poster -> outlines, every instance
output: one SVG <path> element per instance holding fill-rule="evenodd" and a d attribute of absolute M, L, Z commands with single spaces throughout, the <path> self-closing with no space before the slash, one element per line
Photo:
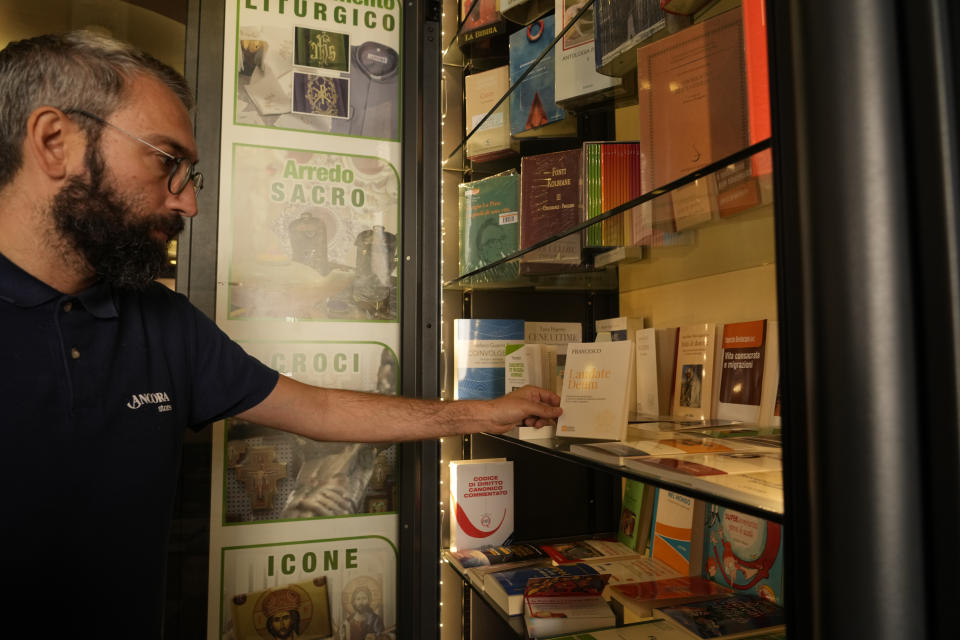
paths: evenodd
<path fill-rule="evenodd" d="M 316 386 L 396 395 L 401 363 L 399 359 L 401 150 L 401 7 L 393 0 L 357 4 L 326 0 L 280 2 L 226 0 L 221 136 L 216 321 L 246 351 L 283 375 Z M 277 637 L 396 640 L 396 578 L 398 537 L 396 445 L 385 443 L 320 442 L 236 418 L 215 425 L 212 473 L 208 637 L 228 640 Z"/>

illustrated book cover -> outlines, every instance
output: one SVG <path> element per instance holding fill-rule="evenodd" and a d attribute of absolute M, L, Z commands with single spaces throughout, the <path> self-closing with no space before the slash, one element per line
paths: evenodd
<path fill-rule="evenodd" d="M 695 638 L 712 638 L 722 640 L 745 637 L 752 637 L 760 632 L 770 633 L 785 630 L 786 621 L 784 609 L 777 604 L 755 596 L 743 595 L 735 595 L 730 597 L 694 603 L 659 608 L 655 610 L 655 614 L 678 624 L 693 634 Z"/>
<path fill-rule="evenodd" d="M 523 598 L 528 580 L 535 578 L 565 576 L 573 576 L 596 575 L 600 572 L 586 563 L 578 563 L 553 566 L 539 567 L 527 567 L 509 571 L 490 573 L 484 577 L 484 590 L 499 607 L 509 615 L 518 615 L 522 613 L 523 605 Z"/>
<path fill-rule="evenodd" d="M 717 342 L 717 325 L 712 322 L 681 326 L 678 332 L 677 352 L 674 385 L 674 398 L 672 415 L 681 418 L 704 420 L 713 418 L 713 393 L 715 374 Z"/>
<path fill-rule="evenodd" d="M 513 462 L 505 459 L 478 459 L 470 460 L 450 461 L 449 466 L 450 534 L 450 550 L 474 549 L 505 544 L 513 536 L 514 522 L 514 485 Z"/>
<path fill-rule="evenodd" d="M 775 399 L 778 373 L 778 355 L 777 322 L 765 320 L 752 321 L 726 324 L 723 329 L 720 347 L 721 369 L 717 410 L 717 418 L 741 421 L 750 424 L 759 424 L 765 405 L 767 414 L 772 416 Z"/>
<path fill-rule="evenodd" d="M 459 185 L 459 262 L 460 274 L 464 275 L 493 263 L 518 251 L 520 246 L 519 201 L 519 175 L 512 171 Z M 519 271 L 516 261 L 511 261 L 492 268 L 477 275 L 484 280 L 508 280 L 515 277 Z"/>
<path fill-rule="evenodd" d="M 577 131 L 577 121 L 555 102 L 554 71 L 555 50 L 551 45 L 554 38 L 554 15 L 550 14 L 511 34 L 509 38 L 509 55 L 510 85 L 515 87 L 509 96 L 511 133 L 514 138 L 545 136 L 575 136 Z"/>
<path fill-rule="evenodd" d="M 702 539 L 704 528 L 704 502 L 675 492 L 660 488 L 656 493 L 650 544 L 650 555 L 664 562 L 682 575 L 699 574 L 702 558 Z"/>
<path fill-rule="evenodd" d="M 706 514 L 704 541 L 704 574 L 717 583 L 736 592 L 755 595 L 780 605 L 784 604 L 783 550 L 782 525 L 768 520 L 716 505 L 711 505 Z"/>
<path fill-rule="evenodd" d="M 534 578 L 528 581 L 524 595 L 524 621 L 530 637 L 537 638 L 613 626 L 616 622 L 615 615 L 602 594 L 609 576 L 601 575 L 582 576 L 565 576 Z"/>
<path fill-rule="evenodd" d="M 558 33 L 567 28 L 560 42 L 556 45 L 555 70 L 555 99 L 561 104 L 580 107 L 610 97 L 619 90 L 623 83 L 621 79 L 598 73 L 594 65 L 595 49 L 594 27 L 595 17 L 595 10 L 592 4 L 584 10 L 584 2 L 580 0 L 555 0 L 556 26 Z"/>

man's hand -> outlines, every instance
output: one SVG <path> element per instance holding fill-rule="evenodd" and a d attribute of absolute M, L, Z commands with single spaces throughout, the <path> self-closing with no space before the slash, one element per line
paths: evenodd
<path fill-rule="evenodd" d="M 559 408 L 560 397 L 554 393 L 541 388 L 527 385 L 500 398 L 488 402 L 492 411 L 488 418 L 491 424 L 489 431 L 496 433 L 502 433 L 517 425 L 536 427 L 541 427 L 553 424 L 562 412 Z"/>

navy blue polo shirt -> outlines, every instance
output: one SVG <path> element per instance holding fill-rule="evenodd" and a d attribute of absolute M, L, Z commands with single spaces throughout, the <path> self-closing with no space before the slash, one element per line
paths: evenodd
<path fill-rule="evenodd" d="M 183 296 L 156 283 L 142 292 L 120 291 L 101 283 L 76 295 L 64 295 L 39 281 L 0 255 L 0 351 L 3 365 L 0 393 L 4 495 L 0 502 L 6 581 L 29 602 L 43 593 L 44 609 L 72 616 L 91 615 L 91 630 L 104 614 L 112 625 L 135 620 L 137 632 L 129 637 L 154 637 L 160 627 L 166 545 L 178 474 L 182 436 L 186 427 L 197 427 L 256 406 L 272 391 L 279 375 L 246 353 Z M 71 620 L 65 628 L 80 628 L 79 620 Z"/>

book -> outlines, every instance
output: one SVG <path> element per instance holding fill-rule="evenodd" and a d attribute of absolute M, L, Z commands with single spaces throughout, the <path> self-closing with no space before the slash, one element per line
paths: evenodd
<path fill-rule="evenodd" d="M 735 595 L 730 597 L 682 605 L 671 606 L 655 609 L 654 614 L 677 624 L 691 633 L 693 638 L 712 638 L 724 640 L 736 638 L 753 637 L 760 632 L 768 633 L 786 630 L 785 610 L 777 604 L 755 596 L 743 595 Z"/>
<path fill-rule="evenodd" d="M 581 189 L 581 148 L 563 151 L 526 156 L 521 159 L 520 185 L 520 246 L 524 249 L 572 228 L 582 222 Z M 581 264 L 581 233 L 573 233 L 520 257 L 520 268 L 522 273 L 537 273 L 575 267 Z"/>
<path fill-rule="evenodd" d="M 461 4 L 461 16 L 462 26 L 458 37 L 460 44 L 467 44 L 505 33 L 506 25 L 497 8 L 497 0 L 464 0 Z"/>
<path fill-rule="evenodd" d="M 753 144 L 771 137 L 771 123 L 766 13 L 765 0 L 742 0 L 742 14 L 744 37 L 746 87 L 749 119 L 749 143 Z M 766 150 L 750 158 L 750 164 L 753 175 L 761 178 L 761 183 L 769 183 L 768 179 L 772 173 L 772 151 Z M 772 189 L 771 185 L 763 184 L 768 189 Z M 768 201 L 769 197 L 764 197 L 763 201 Z"/>
<path fill-rule="evenodd" d="M 667 415 L 672 410 L 670 404 L 675 362 L 677 328 L 643 328 L 635 330 L 634 339 L 636 351 L 636 382 L 637 386 L 635 411 L 640 415 L 653 417 Z"/>
<path fill-rule="evenodd" d="M 497 605 L 508 615 L 518 615 L 522 613 L 523 605 L 523 596 L 528 580 L 535 578 L 565 576 L 597 575 L 598 571 L 586 563 L 578 563 L 553 566 L 539 567 L 528 567 L 507 571 L 488 573 L 484 578 L 484 590 Z"/>
<path fill-rule="evenodd" d="M 621 501 L 621 513 L 617 536 L 617 540 L 622 544 L 638 553 L 645 553 L 651 517 L 654 487 L 633 478 L 626 477 L 623 481 L 623 495 Z"/>
<path fill-rule="evenodd" d="M 758 320 L 748 322 L 730 323 L 723 327 L 720 349 L 721 371 L 719 382 L 719 392 L 716 416 L 720 419 L 736 420 L 751 424 L 761 422 L 762 408 L 765 404 L 767 414 L 772 417 L 778 373 L 778 346 L 776 321 Z"/>
<path fill-rule="evenodd" d="M 783 606 L 784 592 L 782 525 L 724 507 L 711 505 L 706 514 L 704 540 L 704 574 L 718 584 L 739 593 L 754 595 Z"/>
<path fill-rule="evenodd" d="M 553 638 L 553 640 L 690 640 L 691 636 L 687 631 L 668 621 L 660 619 L 653 619 L 647 621 L 614 628 L 598 630 Z"/>
<path fill-rule="evenodd" d="M 464 275 L 519 251 L 519 175 L 512 171 L 459 185 L 459 262 L 460 274 Z M 514 279 L 519 271 L 515 260 L 492 268 L 478 275 L 485 281 Z"/>
<path fill-rule="evenodd" d="M 568 346 L 561 400 L 562 413 L 557 423 L 557 434 L 565 437 L 619 440 L 625 436 L 631 404 L 631 394 L 635 393 L 634 368 L 634 348 L 632 342 L 611 342 L 607 343 L 575 343 Z"/>
<path fill-rule="evenodd" d="M 643 259 L 645 254 L 643 246 L 621 246 L 599 253 L 594 256 L 593 264 L 595 268 L 605 267 L 610 265 L 619 264 L 627 264 L 639 261 Z"/>
<path fill-rule="evenodd" d="M 665 13 L 659 6 L 659 0 L 595 0 L 596 24 L 596 41 L 594 63 L 597 71 L 602 74 L 617 77 L 622 77 L 633 72 L 637 63 L 636 50 L 669 34 L 691 23 L 693 19 L 685 15 Z"/>
<path fill-rule="evenodd" d="M 631 317 L 621 316 L 619 317 L 599 319 L 595 322 L 595 328 L 597 333 L 604 332 L 610 332 L 610 337 L 612 341 L 633 341 L 636 335 L 636 331 L 643 328 L 645 323 L 644 319 L 639 317 Z"/>
<path fill-rule="evenodd" d="M 655 189 L 746 147 L 748 143 L 748 115 L 745 92 L 743 31 L 740 11 L 729 11 L 637 49 L 638 98 L 642 165 L 642 183 L 647 191 Z"/>
<path fill-rule="evenodd" d="M 594 539 L 582 539 L 573 541 L 558 543 L 540 544 L 539 548 L 550 558 L 554 564 L 567 564 L 591 561 L 605 561 L 625 559 L 638 556 L 637 552 L 633 549 L 616 540 Z"/>
<path fill-rule="evenodd" d="M 710 176 L 705 176 L 670 192 L 671 203 L 673 210 L 674 225 L 677 232 L 681 232 L 708 222 L 719 216 L 719 209 L 716 183 L 716 179 Z"/>
<path fill-rule="evenodd" d="M 451 564 L 458 568 L 461 572 L 467 569 L 477 567 L 502 565 L 548 559 L 547 555 L 536 545 L 524 544 L 515 544 L 511 545 L 494 545 L 473 549 L 461 549 L 444 551 L 444 558 Z"/>
<path fill-rule="evenodd" d="M 676 577 L 641 582 L 610 585 L 606 595 L 623 610 L 623 622 L 627 624 L 649 619 L 653 616 L 653 609 L 724 597 L 734 594 L 732 590 L 722 587 L 712 580 L 699 576 L 680 576 Z"/>
<path fill-rule="evenodd" d="M 555 0 L 556 29 L 558 33 L 569 26 L 566 32 L 556 46 L 555 69 L 555 98 L 558 103 L 567 107 L 581 107 L 613 96 L 623 83 L 621 79 L 601 74 L 596 71 L 594 63 L 594 22 L 595 10 L 592 4 L 584 10 L 584 2 L 580 0 Z"/>
<path fill-rule="evenodd" d="M 574 632 L 613 626 L 616 622 L 615 616 L 602 594 L 609 576 L 599 575 L 565 576 L 534 578 L 527 582 L 523 603 L 525 623 L 528 635 L 533 638 L 539 638 Z"/>
<path fill-rule="evenodd" d="M 499 458 L 449 461 L 450 534 L 450 551 L 456 551 L 502 545 L 512 537 L 514 526 L 514 489 L 513 462 Z"/>
<path fill-rule="evenodd" d="M 661 560 L 682 575 L 699 574 L 702 557 L 702 537 L 704 533 L 704 502 L 675 492 L 660 488 L 656 491 L 653 520 L 651 528 L 650 549 L 651 557 Z"/>
<path fill-rule="evenodd" d="M 556 389 L 558 346 L 533 343 L 529 344 L 506 344 L 505 369 L 505 391 L 509 393 L 526 385 L 531 385 L 551 390 Z M 555 433 L 555 425 L 548 425 L 541 427 L 532 427 L 517 425 L 505 434 L 523 440 L 533 440 L 553 437 Z"/>
<path fill-rule="evenodd" d="M 464 80 L 465 106 L 465 132 L 469 137 L 465 143 L 465 153 L 469 159 L 479 162 L 486 162 L 516 154 L 510 134 L 510 123 L 509 100 L 505 100 L 493 111 L 494 107 L 506 93 L 509 88 L 509 69 L 508 64 L 484 71 L 467 75 Z"/>
<path fill-rule="evenodd" d="M 600 560 L 588 559 L 583 561 L 596 569 L 600 574 L 610 574 L 609 585 L 626 584 L 677 577 L 681 574 L 658 558 L 642 555 L 636 555 L 631 557 L 617 560 Z M 609 598 L 609 594 L 605 593 L 605 597 Z"/>
<path fill-rule="evenodd" d="M 554 7 L 554 0 L 497 0 L 497 9 L 502 16 L 507 19 L 518 24 L 527 25 L 551 11 Z"/>
<path fill-rule="evenodd" d="M 596 218 L 640 195 L 639 168 L 639 143 L 631 141 L 589 141 L 583 143 L 582 170 L 583 177 L 582 186 L 583 216 L 585 220 Z M 632 237 L 633 213 L 635 207 L 587 228 L 585 242 L 586 246 L 616 246 L 627 244 Z"/>
<path fill-rule="evenodd" d="M 511 319 L 459 319 L 454 319 L 454 366 L 455 372 L 454 399 L 490 399 L 502 396 L 505 392 L 505 352 L 507 344 L 523 341 L 523 321 Z"/>
<path fill-rule="evenodd" d="M 551 14 L 531 22 L 525 29 L 520 29 L 509 36 L 509 66 L 511 87 L 516 85 L 509 97 L 510 109 L 510 131 L 514 138 L 546 136 L 577 136 L 577 121 L 556 103 L 554 70 L 555 50 L 551 45 L 554 38 L 554 18 Z M 539 57 L 539 63 L 531 67 Z"/>
<path fill-rule="evenodd" d="M 732 163 L 714 173 L 713 177 L 716 183 L 716 195 L 717 213 L 721 218 L 731 216 L 754 207 L 761 203 L 761 194 L 759 182 L 751 167 L 752 158 Z"/>
<path fill-rule="evenodd" d="M 682 326 L 678 329 L 676 363 L 673 387 L 675 389 L 672 414 L 677 417 L 701 420 L 713 418 L 713 392 L 715 373 L 717 334 L 717 326 L 714 322 Z"/>
<path fill-rule="evenodd" d="M 700 478 L 732 474 L 755 473 L 770 471 L 782 472 L 782 458 L 779 450 L 768 448 L 763 450 L 752 450 L 717 453 L 683 454 L 679 455 L 630 457 L 624 459 L 624 465 L 663 481 L 668 481 L 689 488 L 705 488 L 704 482 Z"/>
<path fill-rule="evenodd" d="M 675 456 L 687 456 L 692 454 L 754 452 L 778 453 L 777 447 L 755 441 L 735 439 L 718 439 L 685 430 L 672 430 L 655 433 L 628 429 L 629 439 L 615 442 L 575 443 L 570 446 L 569 452 L 610 464 L 626 465 L 643 470 L 643 467 L 633 463 L 638 459 L 646 457 L 659 458 Z"/>
<path fill-rule="evenodd" d="M 567 348 L 569 344 L 582 342 L 582 325 L 578 322 L 544 322 L 530 321 L 525 323 L 524 327 L 525 335 L 523 340 L 527 343 L 536 343 L 557 346 L 557 352 L 556 370 L 553 378 L 555 386 L 550 389 L 559 395 L 562 390 L 562 382 L 565 368 Z"/>

